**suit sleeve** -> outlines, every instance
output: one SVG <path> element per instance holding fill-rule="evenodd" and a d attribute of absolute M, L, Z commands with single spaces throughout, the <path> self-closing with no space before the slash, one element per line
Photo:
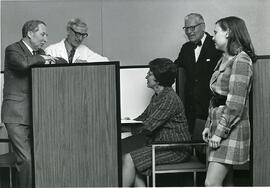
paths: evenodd
<path fill-rule="evenodd" d="M 10 46 L 6 48 L 6 52 L 5 53 L 6 57 L 5 57 L 7 62 L 9 62 L 5 65 L 11 70 L 20 71 L 25 71 L 25 70 L 30 68 L 31 65 L 45 64 L 45 60 L 39 55 L 29 56 L 25 54 L 19 49 L 14 46 Z"/>
<path fill-rule="evenodd" d="M 250 85 L 251 85 L 252 69 L 252 64 L 250 58 L 246 55 L 247 56 L 240 55 L 233 64 L 232 69 L 232 70 L 229 82 L 229 92 L 227 96 L 226 105 L 215 132 L 215 135 L 225 138 L 228 137 L 230 131 L 232 127 L 236 125 L 240 120 L 241 122 L 242 115 L 246 106 L 246 102 L 248 97 Z"/>
<path fill-rule="evenodd" d="M 177 66 L 178 67 L 182 67 L 183 69 L 184 65 L 184 60 L 183 62 L 184 56 L 183 47 L 182 47 L 179 53 L 178 57 L 174 62 Z"/>

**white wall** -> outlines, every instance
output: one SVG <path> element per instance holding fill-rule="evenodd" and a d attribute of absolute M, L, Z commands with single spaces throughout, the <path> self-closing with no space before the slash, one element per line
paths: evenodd
<path fill-rule="evenodd" d="M 145 109 L 150 102 L 150 100 L 153 94 L 153 90 L 149 88 L 147 88 L 147 82 L 145 78 L 146 75 L 148 71 L 148 68 L 131 68 L 129 69 L 120 69 L 120 86 L 121 108 L 121 118 L 128 117 L 132 118 L 133 119 L 139 116 Z"/>
<path fill-rule="evenodd" d="M 147 65 L 149 61 L 156 57 L 167 57 L 173 60 L 177 57 L 179 51 L 186 38 L 182 29 L 184 16 L 191 12 L 196 12 L 200 13 L 204 16 L 208 33 L 213 34 L 214 24 L 219 18 L 232 15 L 241 17 L 245 20 L 253 41 L 256 51 L 258 55 L 268 55 L 270 52 L 270 40 L 268 40 L 270 33 L 270 24 L 269 20 L 270 14 L 270 1 L 266 0 L 170 0 L 80 0 L 76 1 L 66 0 L 50 0 L 10 1 L 1 1 L 1 59 L 3 62 L 5 46 L 13 42 L 18 41 L 21 37 L 21 27 L 26 20 L 33 19 L 42 19 L 48 24 L 49 39 L 48 44 L 56 42 L 65 37 L 66 31 L 66 24 L 69 19 L 73 17 L 79 17 L 85 20 L 89 26 L 89 31 L 90 35 L 85 42 L 90 48 L 99 53 L 103 54 L 112 60 L 120 60 L 122 65 Z"/>
<path fill-rule="evenodd" d="M 184 16 L 192 12 L 196 12 L 200 13 L 204 16 L 206 24 L 206 30 L 213 35 L 214 23 L 220 18 L 233 15 L 241 17 L 245 20 L 253 41 L 256 50 L 259 55 L 265 55 L 270 53 L 270 40 L 267 40 L 270 34 L 270 24 L 269 20 L 270 16 L 270 1 L 264 0 L 184 0 L 105 0 L 103 4 L 103 52 L 109 57 L 116 59 L 120 59 L 123 65 L 137 65 L 146 64 L 152 59 L 156 57 L 168 57 L 175 60 L 183 43 L 187 41 L 182 28 L 184 24 Z"/>

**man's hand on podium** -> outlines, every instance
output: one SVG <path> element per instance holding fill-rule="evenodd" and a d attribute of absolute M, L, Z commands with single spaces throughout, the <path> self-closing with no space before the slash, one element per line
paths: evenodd
<path fill-rule="evenodd" d="M 41 55 L 39 56 L 43 57 L 44 61 L 45 59 L 45 64 L 55 64 L 58 59 L 57 57 L 53 57 L 48 55 Z"/>

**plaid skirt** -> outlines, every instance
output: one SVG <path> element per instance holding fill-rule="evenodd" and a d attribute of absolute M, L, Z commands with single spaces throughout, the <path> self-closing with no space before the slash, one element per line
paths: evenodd
<path fill-rule="evenodd" d="M 249 159 L 250 147 L 250 139 L 251 135 L 250 130 L 250 124 L 248 116 L 247 111 L 246 111 L 239 122 L 231 128 L 230 132 L 227 138 L 221 140 L 220 147 L 215 149 L 213 148 L 209 148 L 209 156 L 208 161 L 212 161 L 222 163 L 234 165 L 240 165 L 246 163 L 250 158 Z M 220 119 L 221 112 L 223 111 L 223 106 L 219 106 L 221 107 L 212 108 L 212 110 L 210 110 L 210 125 L 208 126 L 210 129 L 210 138 L 214 134 Z"/>
<path fill-rule="evenodd" d="M 150 146 L 145 146 L 141 148 L 131 152 L 131 156 L 135 165 L 136 170 L 141 174 L 146 175 L 148 176 L 152 174 L 152 147 Z M 179 148 L 177 149 L 157 149 L 156 152 L 156 164 L 166 164 L 184 162 L 190 159 L 190 152 L 184 150 L 180 151 Z"/>

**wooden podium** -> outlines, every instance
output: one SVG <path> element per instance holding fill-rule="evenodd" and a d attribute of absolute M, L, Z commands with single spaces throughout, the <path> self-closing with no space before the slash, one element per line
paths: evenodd
<path fill-rule="evenodd" d="M 257 61 L 253 65 L 254 70 L 253 87 L 253 126 L 252 130 L 253 136 L 253 153 L 252 151 L 253 164 L 252 162 L 253 170 L 252 174 L 253 176 L 253 186 L 270 186 L 270 180 L 269 176 L 270 172 L 270 141 L 269 137 L 270 133 L 270 76 L 270 56 L 259 56 Z"/>
<path fill-rule="evenodd" d="M 33 132 L 34 169 L 35 187 L 118 187 L 122 185 L 121 168 L 121 144 L 120 121 L 119 70 L 119 62 L 106 62 L 102 63 L 91 63 L 66 65 L 51 65 L 32 68 Z"/>

